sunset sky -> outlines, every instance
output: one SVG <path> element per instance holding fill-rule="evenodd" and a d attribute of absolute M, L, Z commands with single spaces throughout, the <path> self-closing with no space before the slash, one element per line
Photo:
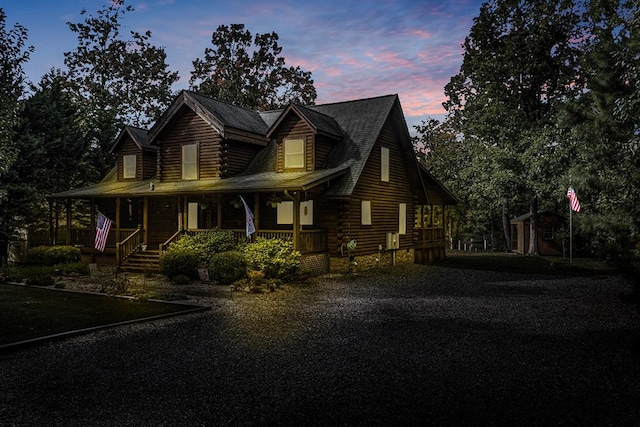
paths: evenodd
<path fill-rule="evenodd" d="M 211 34 L 221 24 L 242 23 L 252 34 L 272 32 L 278 33 L 287 65 L 298 66 L 312 73 L 318 95 L 317 104 L 398 93 L 411 132 L 413 126 L 430 117 L 440 119 L 444 118 L 444 87 L 458 71 L 462 60 L 462 43 L 479 11 L 482 0 L 375 0 L 371 1 L 333 0 L 312 1 L 304 0 L 276 1 L 255 0 L 237 1 L 205 0 L 127 0 L 125 4 L 133 6 L 135 10 L 124 17 L 122 30 L 125 35 L 131 30 L 152 32 L 152 43 L 165 49 L 170 70 L 179 72 L 180 80 L 173 89 L 187 89 L 193 59 L 204 57 L 204 49 L 211 46 Z M 7 16 L 5 29 L 10 30 L 16 22 L 28 28 L 28 45 L 33 45 L 35 50 L 25 68 L 28 80 L 36 82 L 51 68 L 64 68 L 63 53 L 77 47 L 76 35 L 69 30 L 67 22 L 79 22 L 84 18 L 79 14 L 83 8 L 94 15 L 108 1 L 98 0 L 12 0 L 2 6 Z"/>

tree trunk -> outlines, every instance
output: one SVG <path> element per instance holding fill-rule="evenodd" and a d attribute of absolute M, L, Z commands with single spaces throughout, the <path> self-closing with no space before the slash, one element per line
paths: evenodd
<path fill-rule="evenodd" d="M 509 204 L 508 199 L 504 199 L 503 202 L 502 214 L 503 226 L 504 235 L 506 243 L 506 252 L 510 252 L 511 248 L 511 227 L 509 217 Z"/>
<path fill-rule="evenodd" d="M 531 198 L 530 207 L 530 238 L 529 247 L 527 255 L 539 255 L 538 248 L 538 236 L 537 229 L 538 231 L 537 222 L 537 197 L 535 196 Z"/>

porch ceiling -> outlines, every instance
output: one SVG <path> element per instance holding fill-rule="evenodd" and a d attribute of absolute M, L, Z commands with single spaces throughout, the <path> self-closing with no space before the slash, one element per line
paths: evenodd
<path fill-rule="evenodd" d="M 275 192 L 287 190 L 292 191 L 304 191 L 343 175 L 348 170 L 350 163 L 334 168 L 308 172 L 289 172 L 285 173 L 267 172 L 221 179 L 195 180 L 191 181 L 159 182 L 154 179 L 120 182 L 106 181 L 93 185 L 54 194 L 47 197 L 57 199 L 74 199 L 108 197 L 137 197 L 185 194 L 242 192 Z"/>

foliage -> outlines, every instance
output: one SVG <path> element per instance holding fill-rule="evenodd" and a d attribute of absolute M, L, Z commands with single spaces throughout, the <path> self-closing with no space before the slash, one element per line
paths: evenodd
<path fill-rule="evenodd" d="M 6 186 L 6 175 L 17 157 L 18 145 L 14 139 L 16 128 L 19 123 L 19 114 L 20 106 L 19 101 L 24 91 L 24 75 L 23 66 L 29 59 L 30 55 L 33 51 L 33 46 L 25 46 L 27 38 L 27 29 L 18 23 L 11 29 L 7 31 L 6 24 L 7 15 L 0 6 L 0 213 L 0 264 L 4 265 L 8 258 L 8 251 L 9 243 L 14 233 L 14 228 L 12 222 L 12 214 L 7 207 L 9 197 Z"/>
<path fill-rule="evenodd" d="M 197 278 L 197 268 L 208 266 L 211 261 L 211 257 L 215 254 L 221 252 L 229 251 L 235 248 L 235 239 L 232 231 L 228 230 L 216 230 L 218 229 L 192 235 L 186 235 L 176 242 L 171 244 L 162 257 L 161 266 L 164 274 L 173 279 L 176 275 L 184 275 L 191 278 Z"/>
<path fill-rule="evenodd" d="M 296 273 L 300 267 L 300 253 L 293 250 L 293 242 L 277 239 L 266 239 L 258 238 L 256 242 L 245 246 L 244 251 L 245 257 L 249 268 L 263 273 L 265 278 L 285 279 L 290 277 Z"/>
<path fill-rule="evenodd" d="M 262 110 L 281 108 L 292 102 L 307 104 L 313 104 L 317 95 L 310 72 L 304 71 L 299 67 L 286 67 L 284 57 L 280 56 L 282 48 L 278 43 L 279 37 L 275 32 L 253 35 L 240 24 L 231 24 L 230 26 L 220 25 L 212 35 L 213 46 L 205 49 L 203 59 L 194 59 L 190 82 L 190 88 L 198 92 L 246 108 Z"/>
<path fill-rule="evenodd" d="M 49 206 L 45 199 L 46 195 L 65 190 L 72 186 L 85 184 L 86 171 L 90 168 L 82 161 L 85 150 L 84 138 L 78 121 L 79 109 L 69 94 L 66 81 L 62 75 L 53 71 L 43 76 L 39 86 L 31 85 L 32 95 L 21 103 L 21 124 L 17 127 L 16 144 L 16 157 L 3 180 L 3 187 L 8 197 L 3 210 L 5 217 L 1 220 L 14 236 L 21 229 L 48 229 Z"/>
<path fill-rule="evenodd" d="M 28 250 L 26 262 L 30 265 L 39 265 L 52 266 L 58 264 L 75 263 L 80 261 L 81 253 L 80 249 L 72 246 L 40 246 Z"/>
<path fill-rule="evenodd" d="M 245 277 L 247 273 L 247 264 L 243 252 L 235 250 L 233 251 L 227 251 L 214 254 L 211 256 L 209 266 L 210 277 L 217 282 L 223 285 L 229 285 Z"/>
<path fill-rule="evenodd" d="M 463 168 L 461 197 L 469 207 L 472 218 L 485 217 L 492 223 L 496 212 L 503 212 L 502 220 L 506 247 L 510 246 L 509 210 L 516 208 L 518 214 L 527 209 L 536 215 L 538 199 L 552 210 L 558 199 L 559 180 L 563 177 L 569 151 L 565 148 L 566 134 L 555 126 L 558 110 L 566 98 L 580 87 L 580 73 L 576 58 L 580 48 L 579 9 L 570 1 L 525 2 L 510 0 L 485 2 L 464 43 L 464 57 L 460 71 L 445 87 L 450 133 L 460 139 L 449 152 L 440 148 L 439 152 Z M 531 232 L 530 253 L 537 253 L 535 233 Z"/>
<path fill-rule="evenodd" d="M 172 279 L 178 276 L 185 276 L 191 279 L 197 278 L 197 268 L 202 265 L 200 262 L 200 258 L 198 255 L 193 249 L 183 245 L 177 247 L 174 242 L 162 256 L 161 263 L 161 270 L 168 278 Z"/>
<path fill-rule="evenodd" d="M 178 80 L 178 73 L 168 71 L 164 49 L 153 46 L 150 42 L 151 35 L 149 31 L 142 33 L 132 31 L 128 40 L 120 35 L 121 22 L 127 13 L 133 11 L 133 7 L 124 5 L 124 0 L 115 0 L 93 15 L 82 9 L 81 15 L 85 16 L 84 21 L 77 23 L 67 22 L 69 29 L 78 36 L 78 47 L 73 51 L 65 53 L 65 64 L 68 68 L 68 80 L 79 101 L 83 103 L 86 129 L 87 151 L 87 161 L 96 167 L 93 179 L 98 180 L 112 168 L 114 160 L 110 153 L 111 143 L 125 122 L 141 127 L 154 122 L 170 103 L 172 98 L 171 85 Z"/>
<path fill-rule="evenodd" d="M 111 295 L 123 295 L 127 294 L 132 284 L 130 279 L 125 275 L 116 275 L 114 278 L 109 280 L 102 284 L 100 292 L 105 293 Z"/>

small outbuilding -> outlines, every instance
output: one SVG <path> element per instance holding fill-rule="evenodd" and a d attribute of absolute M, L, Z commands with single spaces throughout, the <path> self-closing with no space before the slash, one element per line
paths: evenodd
<path fill-rule="evenodd" d="M 539 211 L 537 221 L 537 232 L 538 254 L 548 256 L 563 255 L 566 244 L 564 237 L 564 230 L 566 230 L 566 219 L 561 215 L 547 211 Z M 530 233 L 531 213 L 527 213 L 511 220 L 511 251 L 520 254 L 524 254 L 528 252 L 530 239 Z"/>

